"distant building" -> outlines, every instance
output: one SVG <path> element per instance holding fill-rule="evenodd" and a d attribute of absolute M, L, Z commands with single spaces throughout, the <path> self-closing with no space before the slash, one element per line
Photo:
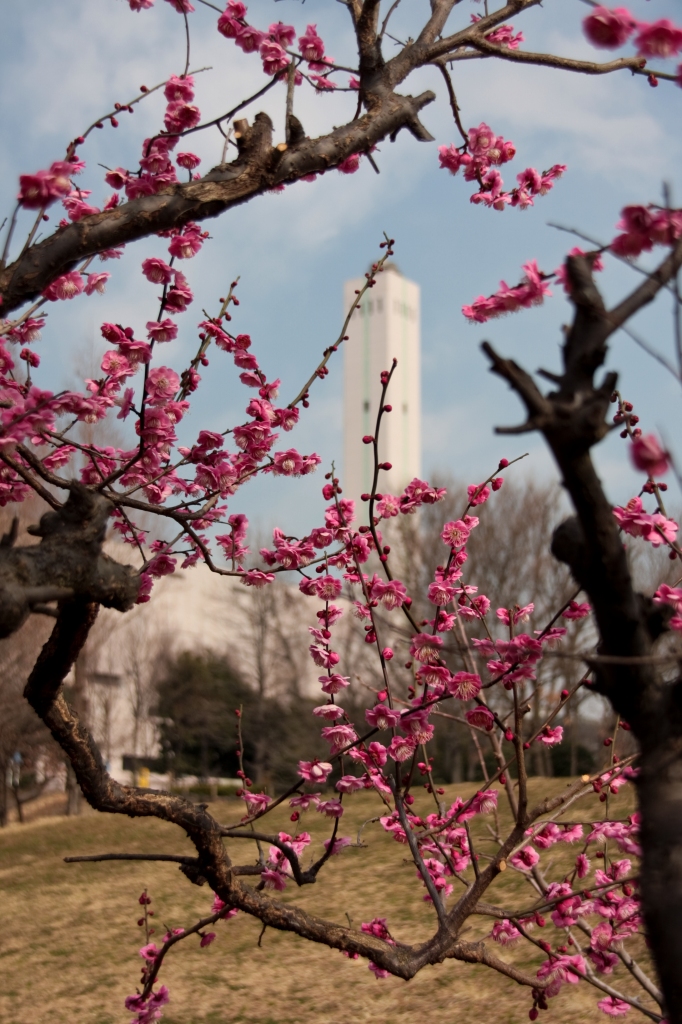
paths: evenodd
<path fill-rule="evenodd" d="M 348 328 L 348 341 L 344 342 L 344 464 L 342 482 L 344 495 L 357 501 L 362 493 L 371 491 L 373 467 L 372 446 L 363 444 L 363 435 L 374 435 L 381 391 L 380 373 L 390 368 L 393 358 L 399 360 L 385 401 L 392 406 L 392 412 L 383 416 L 379 438 L 380 461 L 391 462 L 392 470 L 380 472 L 378 491 L 397 494 L 415 477 L 421 474 L 420 312 L 420 287 L 402 276 L 395 265 L 388 264 L 373 288 L 366 293 Z M 344 311 L 349 309 L 365 279 L 347 281 L 344 286 Z"/>

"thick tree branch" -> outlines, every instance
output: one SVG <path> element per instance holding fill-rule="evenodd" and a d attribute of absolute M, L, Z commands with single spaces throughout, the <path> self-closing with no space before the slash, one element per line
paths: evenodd
<path fill-rule="evenodd" d="M 6 637 L 20 627 L 35 604 L 72 597 L 125 611 L 134 605 L 139 587 L 138 573 L 133 567 L 121 565 L 102 552 L 107 521 L 112 507 L 108 500 L 73 481 L 68 500 L 64 506 L 43 515 L 38 526 L 29 527 L 29 533 L 42 538 L 39 545 L 15 546 L 13 534 L 7 535 L 0 544 L 0 637 Z"/>
<path fill-rule="evenodd" d="M 155 195 L 132 200 L 113 209 L 89 216 L 58 230 L 46 239 L 29 247 L 16 261 L 0 273 L 0 292 L 3 302 L 0 312 L 3 316 L 41 294 L 52 280 L 73 268 L 78 261 L 103 251 L 186 223 L 214 217 L 282 183 L 291 183 L 310 173 L 324 173 L 353 153 L 366 151 L 388 136 L 394 137 L 405 127 L 421 141 L 433 138 L 419 121 L 419 112 L 436 98 L 430 90 L 416 97 L 398 95 L 383 87 L 381 94 L 373 93 L 367 101 L 370 110 L 360 118 L 317 139 L 304 139 L 283 153 L 272 146 L 272 123 L 266 114 L 257 114 L 252 127 L 241 136 L 239 157 L 233 163 L 217 166 L 199 181 L 172 185 Z"/>

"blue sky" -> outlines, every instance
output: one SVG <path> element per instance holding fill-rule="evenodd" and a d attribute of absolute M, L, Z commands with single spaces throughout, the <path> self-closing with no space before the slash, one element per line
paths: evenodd
<path fill-rule="evenodd" d="M 180 370 L 197 343 L 194 329 L 204 307 L 211 312 L 229 280 L 241 275 L 235 329 L 252 334 L 255 351 L 269 377 L 282 377 L 282 398 L 291 399 L 341 325 L 342 281 L 363 271 L 376 254 L 384 230 L 396 239 L 396 263 L 422 287 L 424 473 L 446 472 L 472 483 L 485 477 L 502 457 L 531 452 L 519 473 L 547 479 L 557 475 L 539 437 L 496 438 L 494 425 L 520 422 L 522 409 L 503 383 L 490 376 L 478 345 L 485 338 L 529 368 L 557 369 L 561 329 L 571 312 L 559 293 L 542 307 L 480 327 L 467 324 L 459 310 L 479 294 L 494 292 L 501 278 L 516 284 L 522 262 L 535 257 L 544 271 L 554 270 L 574 240 L 547 225 L 552 220 L 609 241 L 623 204 L 660 200 L 664 180 L 682 204 L 680 117 L 682 90 L 664 82 L 657 90 L 627 73 L 596 78 L 480 60 L 457 66 L 453 76 L 466 127 L 485 121 L 517 145 L 517 158 L 506 170 L 508 184 L 527 166 L 569 165 L 567 175 L 529 211 L 489 211 L 469 204 L 470 185 L 438 168 L 437 145 L 457 140 L 438 72 L 424 69 L 407 82 L 405 92 L 433 88 L 439 99 L 424 111 L 423 120 L 438 141 L 425 145 L 404 134 L 378 151 L 379 176 L 366 163 L 351 177 L 332 172 L 314 183 L 298 183 L 279 195 L 266 195 L 206 224 L 214 239 L 185 268 L 195 293 L 195 304 L 180 318 L 180 339 L 164 348 L 164 360 Z M 183 70 L 184 20 L 165 2 L 136 15 L 123 0 L 35 0 L 21 5 L 2 3 L 4 58 L 0 74 L 5 101 L 0 129 L 0 208 L 10 211 L 19 173 L 44 167 L 62 155 L 66 142 L 118 101 L 131 100 L 141 83 L 151 86 Z M 139 273 L 142 258 L 165 251 L 160 239 L 130 244 L 122 261 L 106 265 L 114 273 L 106 295 L 54 304 L 39 350 L 44 361 L 36 383 L 52 389 L 73 384 L 73 366 L 101 356 L 100 322 L 113 319 L 141 330 L 155 314 L 157 290 Z M 197 78 L 197 101 L 206 119 L 222 112 L 265 83 L 257 57 L 245 55 L 215 31 L 216 14 L 198 4 L 192 17 L 192 67 L 213 66 Z M 679 385 L 622 333 L 614 339 L 609 365 L 621 371 L 621 388 L 638 408 L 644 429 L 660 430 L 681 458 Z M 265 480 L 248 485 L 229 505 L 266 529 L 279 522 L 288 532 L 303 532 L 319 521 L 321 474 L 300 482 Z M 82 182 L 98 206 L 108 193 L 97 164 L 134 166 L 142 138 L 158 129 L 164 106 L 160 95 L 141 104 L 134 116 L 121 114 L 121 127 L 95 132 L 80 154 L 89 162 Z M 354 64 L 353 40 L 343 5 L 326 0 L 255 1 L 249 5 L 249 19 L 260 28 L 280 18 L 301 28 L 316 22 L 330 52 L 341 64 Z M 588 9 L 578 0 L 548 0 L 518 21 L 530 49 L 601 59 L 582 37 L 580 23 Z M 228 356 L 215 353 L 186 428 L 192 436 L 203 427 L 219 430 L 242 420 L 247 395 Z M 327 379 L 315 385 L 312 405 L 291 441 L 304 453 L 316 450 L 326 463 L 341 460 L 341 356 Z M 352 117 L 353 95 L 319 96 L 300 90 L 296 110 L 310 136 Z M 616 435 L 594 453 L 613 501 L 626 500 L 638 486 Z M 664 300 L 638 316 L 633 326 L 651 343 L 672 352 L 670 304 Z M 428 0 L 407 0 L 396 13 L 392 31 L 401 38 L 416 29 L 428 10 Z M 632 270 L 610 261 L 601 282 L 612 302 L 638 282 Z M 194 135 L 191 148 L 202 156 L 204 170 L 219 161 L 223 141 L 217 132 Z M 679 16 L 678 2 L 631 0 L 630 10 L 647 19 Z M 275 122 L 277 140 L 283 136 L 284 89 L 275 89 L 248 111 L 267 110 Z M 465 24 L 480 5 L 464 0 L 452 24 Z"/>

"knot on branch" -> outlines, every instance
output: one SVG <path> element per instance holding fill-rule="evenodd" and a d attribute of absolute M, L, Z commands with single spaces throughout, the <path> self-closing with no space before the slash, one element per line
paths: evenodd
<path fill-rule="evenodd" d="M 77 598 L 123 611 L 128 610 L 135 602 L 139 587 L 139 575 L 132 566 L 119 564 L 102 551 L 107 521 L 112 508 L 108 499 L 77 482 L 72 482 L 69 499 L 61 509 L 44 513 L 38 525 L 27 528 L 29 533 L 42 539 L 39 545 L 15 546 L 16 530 L 3 537 L 0 547 L 0 637 L 7 637 L 21 626 L 34 607 L 50 601 Z"/>

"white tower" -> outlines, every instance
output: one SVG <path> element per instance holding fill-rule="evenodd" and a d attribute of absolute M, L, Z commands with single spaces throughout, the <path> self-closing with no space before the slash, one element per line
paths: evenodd
<path fill-rule="evenodd" d="M 391 462 L 392 470 L 380 472 L 378 490 L 382 493 L 399 494 L 406 484 L 421 473 L 420 302 L 420 287 L 403 277 L 394 265 L 387 264 L 374 287 L 364 295 L 361 306 L 352 316 L 344 349 L 344 469 L 341 481 L 344 495 L 358 501 L 362 493 L 371 491 L 373 468 L 372 446 L 363 444 L 362 436 L 375 434 L 381 388 L 380 371 L 390 370 L 393 358 L 398 360 L 385 401 L 392 406 L 392 412 L 383 416 L 379 438 L 379 461 Z M 365 283 L 362 278 L 346 282 L 344 286 L 344 311 L 348 310 L 356 296 L 355 291 Z"/>

